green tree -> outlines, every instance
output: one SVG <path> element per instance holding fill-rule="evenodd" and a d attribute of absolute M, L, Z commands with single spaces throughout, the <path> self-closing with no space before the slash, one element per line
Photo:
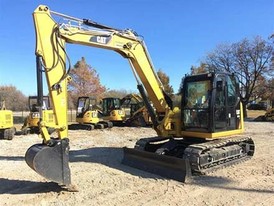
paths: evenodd
<path fill-rule="evenodd" d="M 68 86 L 70 100 L 69 107 L 73 106 L 71 104 L 76 105 L 77 100 L 79 96 L 93 96 L 98 98 L 99 99 L 101 94 L 105 92 L 106 91 L 106 87 L 102 85 L 101 84 L 100 80 L 99 75 L 96 70 L 86 63 L 85 57 L 81 57 L 83 58 L 75 64 L 70 73 L 72 79 L 73 80 L 69 82 L 69 88 Z"/>

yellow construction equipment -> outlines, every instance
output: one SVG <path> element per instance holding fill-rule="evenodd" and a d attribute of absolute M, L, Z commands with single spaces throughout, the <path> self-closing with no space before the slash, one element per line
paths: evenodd
<path fill-rule="evenodd" d="M 129 118 L 127 118 L 125 123 L 127 126 L 142 127 L 149 127 L 153 125 L 151 118 L 147 109 L 146 106 L 143 106 L 135 111 L 133 110 L 136 108 L 132 109 L 134 107 L 131 107 L 131 114 Z M 132 104 L 131 106 L 133 106 Z M 133 111 L 135 112 L 132 112 Z"/>
<path fill-rule="evenodd" d="M 46 6 L 40 5 L 33 13 L 36 36 L 36 49 L 37 71 L 44 71 L 47 81 L 49 93 L 53 102 L 53 110 L 56 116 L 56 122 L 57 138 L 51 138 L 42 120 L 39 125 L 44 143 L 34 145 L 28 149 L 25 156 L 27 164 L 38 173 L 44 177 L 60 184 L 69 186 L 71 184 L 69 164 L 69 145 L 67 121 L 67 83 L 69 79 L 69 72 L 66 68 L 66 55 L 65 43 L 72 43 L 112 50 L 118 53 L 128 60 L 137 81 L 137 86 L 151 117 L 154 129 L 159 136 L 140 140 L 136 143 L 135 148 L 124 148 L 124 154 L 123 163 L 141 169 L 166 177 L 184 181 L 186 176 L 189 172 L 202 173 L 249 158 L 253 156 L 255 147 L 251 138 L 240 135 L 244 129 L 242 106 L 239 96 L 239 85 L 237 79 L 233 74 L 221 73 L 209 73 L 185 77 L 181 94 L 181 108 L 174 107 L 172 101 L 164 91 L 163 86 L 159 80 L 142 37 L 130 29 L 123 30 L 110 27 L 85 19 L 79 19 L 52 11 Z M 54 20 L 54 16 L 59 17 L 58 22 Z M 154 108 L 151 107 L 148 97 L 151 101 Z M 60 17 L 66 19 L 61 21 Z"/>
<path fill-rule="evenodd" d="M 6 139 L 8 140 L 12 140 L 16 131 L 15 126 L 14 128 L 13 117 L 13 112 L 10 110 L 6 110 L 5 101 L 3 100 L 1 101 L 0 102 L 0 138 Z"/>
<path fill-rule="evenodd" d="M 274 108 L 270 108 L 272 109 L 267 110 L 264 116 L 265 116 L 265 120 L 268 121 L 274 121 Z"/>
<path fill-rule="evenodd" d="M 101 129 L 108 128 L 112 128 L 113 125 L 111 121 L 106 121 L 99 117 L 100 108 L 97 104 L 97 102 L 96 98 L 92 97 L 83 96 L 78 98 L 77 103 L 76 120 L 77 124 L 72 124 L 68 125 L 68 128 L 72 130 L 76 130 L 80 129 L 85 130 Z"/>
<path fill-rule="evenodd" d="M 21 130 L 25 135 L 30 134 L 38 134 L 40 133 L 39 129 L 39 125 L 40 119 L 43 119 L 50 134 L 54 132 L 55 121 L 54 118 L 54 114 L 52 109 L 50 109 L 50 103 L 49 96 L 43 96 L 42 115 L 40 118 L 39 107 L 37 107 L 37 96 L 29 96 L 29 108 L 30 112 L 28 116 L 26 117 L 23 125 L 21 129 Z"/>
<path fill-rule="evenodd" d="M 124 109 L 126 113 L 126 118 L 125 125 L 130 126 L 143 127 L 147 126 L 151 126 L 152 124 L 151 118 L 144 104 L 144 102 L 142 98 L 139 94 L 137 94 L 131 93 L 133 94 L 129 94 L 122 98 L 121 102 L 122 106 L 120 107 L 124 108 Z"/>
<path fill-rule="evenodd" d="M 98 111 L 100 112 L 100 116 L 103 120 L 107 121 L 111 121 L 113 124 L 114 125 L 122 125 L 126 119 L 125 109 L 121 108 L 121 99 L 114 97 L 107 97 L 102 99 L 101 104 L 102 110 Z"/>
<path fill-rule="evenodd" d="M 269 109 L 266 111 L 264 115 L 261 115 L 255 118 L 254 121 L 270 121 L 268 122 L 274 121 L 274 108 L 270 108 L 272 109 Z"/>

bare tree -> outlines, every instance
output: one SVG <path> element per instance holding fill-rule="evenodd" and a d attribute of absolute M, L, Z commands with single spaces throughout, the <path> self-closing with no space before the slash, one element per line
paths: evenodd
<path fill-rule="evenodd" d="M 113 89 L 111 90 L 107 90 L 103 95 L 103 97 L 114 97 L 122 99 L 122 98 L 131 93 L 135 93 L 129 90 L 125 90 L 123 89 L 117 90 Z"/>
<path fill-rule="evenodd" d="M 0 86 L 0 101 L 5 101 L 6 110 L 7 109 L 14 111 L 20 111 L 27 110 L 28 108 L 28 100 L 26 96 L 14 86 L 12 85 L 8 85 L 10 86 Z"/>
<path fill-rule="evenodd" d="M 198 67 L 194 66 L 191 66 L 191 70 L 190 68 L 191 72 L 191 75 L 199 74 L 207 72 L 209 69 L 207 64 L 202 62 L 201 62 L 199 66 Z"/>
<path fill-rule="evenodd" d="M 270 42 L 265 41 L 260 37 L 256 37 L 252 40 L 245 39 L 237 43 L 229 45 L 220 45 L 211 53 L 207 55 L 205 62 L 210 70 L 224 71 L 228 72 L 233 73 L 238 77 L 240 83 L 241 89 L 241 97 L 240 97 L 244 107 L 244 113 L 246 117 L 246 106 L 255 90 L 258 90 L 261 85 L 259 80 L 262 80 L 263 78 L 267 79 L 272 76 L 274 70 L 271 64 L 271 59 L 273 52 L 273 48 Z"/>

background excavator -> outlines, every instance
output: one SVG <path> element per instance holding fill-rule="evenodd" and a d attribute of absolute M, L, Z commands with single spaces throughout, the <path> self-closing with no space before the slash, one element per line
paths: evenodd
<path fill-rule="evenodd" d="M 13 112 L 10 110 L 6 110 L 5 102 L 6 101 L 2 100 L 0 102 L 0 138 L 6 139 L 8 140 L 12 140 L 16 131 L 15 126 L 14 128 L 13 117 Z"/>
<path fill-rule="evenodd" d="M 91 97 L 83 96 L 79 97 L 77 102 L 76 117 L 76 123 L 69 124 L 68 127 L 71 130 L 79 130 L 77 129 L 88 130 L 110 128 L 114 125 L 119 126 L 127 125 L 125 126 L 147 126 L 151 124 L 150 118 L 144 105 L 141 97 L 137 94 L 129 94 L 121 99 L 112 97 L 103 98 L 98 105 L 96 97 Z"/>
<path fill-rule="evenodd" d="M 98 106 L 96 98 L 92 97 L 83 96 L 78 98 L 77 102 L 76 119 L 77 124 L 72 124 L 68 125 L 68 128 L 72 130 L 79 130 L 77 129 L 88 130 L 99 129 L 110 128 L 113 126 L 112 122 L 107 120 L 106 121 L 99 117 L 100 109 L 100 107 Z"/>
<path fill-rule="evenodd" d="M 268 121 L 274 121 L 274 108 L 270 108 L 272 109 L 267 110 L 264 116 L 265 116 L 265 120 Z"/>
<path fill-rule="evenodd" d="M 254 121 L 270 121 L 268 122 L 274 121 L 274 108 L 271 108 L 267 110 L 264 115 L 261 115 L 255 118 Z"/>
<path fill-rule="evenodd" d="M 47 81 L 49 93 L 52 99 L 58 138 L 52 138 L 49 134 L 42 119 L 39 124 L 43 143 L 31 146 L 27 151 L 25 156 L 27 164 L 38 173 L 44 177 L 62 185 L 71 186 L 69 163 L 69 144 L 67 124 L 67 81 L 69 81 L 69 69 L 66 69 L 66 52 L 65 47 L 66 43 L 78 44 L 112 50 L 118 53 L 128 60 L 137 82 L 137 86 L 153 122 L 153 127 L 157 133 L 157 137 L 141 139 L 136 143 L 135 148 L 124 148 L 124 154 L 123 163 L 141 169 L 174 179 L 184 181 L 188 172 L 201 173 L 253 157 L 255 147 L 252 138 L 240 135 L 244 130 L 242 107 L 239 97 L 239 85 L 236 78 L 233 74 L 221 73 L 210 73 L 185 77 L 181 93 L 181 108 L 174 107 L 172 101 L 164 91 L 161 83 L 155 71 L 143 39 L 130 29 L 123 30 L 110 27 L 85 19 L 79 19 L 52 11 L 46 6 L 40 4 L 33 14 L 36 36 L 36 50 L 37 74 L 44 70 Z M 41 86 L 38 80 L 38 93 L 42 99 Z M 53 16 L 66 19 L 55 21 Z M 154 108 L 151 107 L 148 97 L 151 101 Z"/>
<path fill-rule="evenodd" d="M 127 95 L 121 99 L 122 108 L 124 108 L 126 115 L 125 125 L 128 126 L 143 127 L 152 125 L 152 122 L 149 114 L 148 111 L 145 106 L 142 97 L 138 94 L 133 93 Z"/>
<path fill-rule="evenodd" d="M 107 97 L 102 99 L 100 105 L 102 109 L 98 112 L 100 112 L 99 116 L 104 120 L 106 121 L 110 121 L 114 124 L 112 125 L 120 126 L 118 125 L 123 125 L 126 118 L 125 110 L 121 107 L 121 99 L 120 99 L 116 97 Z"/>
<path fill-rule="evenodd" d="M 37 106 L 37 96 L 29 96 L 28 100 L 30 113 L 29 114 L 25 119 L 24 123 L 21 129 L 22 133 L 26 135 L 27 134 L 38 134 L 39 132 L 39 125 L 38 125 L 41 118 L 40 116 L 39 109 Z M 42 116 L 42 118 L 46 124 L 46 126 L 49 132 L 50 133 L 54 132 L 55 128 L 54 130 L 55 123 L 53 111 L 50 107 L 50 101 L 49 96 L 43 96 Z"/>

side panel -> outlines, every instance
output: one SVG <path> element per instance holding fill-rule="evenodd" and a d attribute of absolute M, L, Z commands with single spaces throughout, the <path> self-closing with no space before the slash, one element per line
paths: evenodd
<path fill-rule="evenodd" d="M 5 129 L 13 127 L 13 116 L 12 111 L 8 110 L 1 110 L 0 113 L 0 129 Z"/>

